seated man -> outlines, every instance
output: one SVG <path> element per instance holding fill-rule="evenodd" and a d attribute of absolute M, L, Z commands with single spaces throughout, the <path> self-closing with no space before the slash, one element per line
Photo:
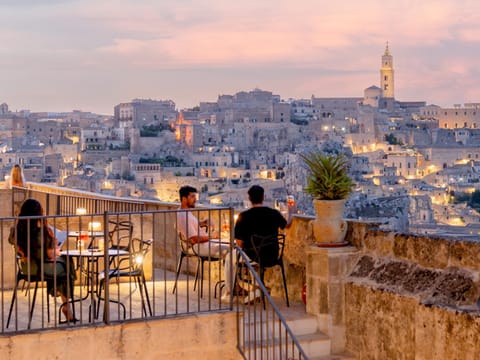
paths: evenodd
<path fill-rule="evenodd" d="M 253 185 L 248 191 L 249 199 L 252 203 L 252 207 L 244 212 L 240 213 L 235 225 L 235 238 L 238 246 L 242 248 L 250 259 L 259 262 L 255 249 L 261 244 L 252 244 L 252 240 L 253 234 L 261 237 L 278 235 L 278 229 L 284 229 L 291 225 L 292 215 L 295 210 L 295 205 L 291 203 L 287 203 L 288 209 L 288 221 L 276 210 L 263 205 L 264 197 L 264 190 L 261 186 Z M 278 255 L 278 244 L 269 244 L 268 249 L 271 253 L 262 252 L 262 261 L 265 265 L 272 261 L 268 259 L 275 259 Z M 248 299 L 255 298 L 261 295 L 258 290 L 253 294 L 249 294 Z"/>
<path fill-rule="evenodd" d="M 230 245 L 226 243 L 222 243 L 218 238 L 216 241 L 211 241 L 209 234 L 203 227 L 210 227 L 208 220 L 198 221 L 192 211 L 179 211 L 177 214 L 177 225 L 178 229 L 188 240 L 198 255 L 203 256 L 209 256 L 221 258 L 225 259 L 225 286 L 228 290 L 231 286 L 230 281 L 231 262 L 228 255 L 230 249 Z M 193 187 L 189 186 L 184 186 L 179 189 L 180 201 L 180 209 L 186 210 L 195 208 L 197 190 Z"/>

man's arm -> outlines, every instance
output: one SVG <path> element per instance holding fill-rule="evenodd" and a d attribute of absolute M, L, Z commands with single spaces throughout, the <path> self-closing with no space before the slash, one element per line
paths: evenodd
<path fill-rule="evenodd" d="M 193 244 L 202 243 L 209 241 L 209 236 L 207 235 L 196 235 L 189 237 L 189 241 Z"/>

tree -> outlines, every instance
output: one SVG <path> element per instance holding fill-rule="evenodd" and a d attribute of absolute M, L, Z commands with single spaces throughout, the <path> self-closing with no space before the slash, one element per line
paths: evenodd
<path fill-rule="evenodd" d="M 384 138 L 387 143 L 391 145 L 398 145 L 402 146 L 403 144 L 402 142 L 393 135 L 393 133 L 389 133 L 391 134 L 385 134 Z"/>

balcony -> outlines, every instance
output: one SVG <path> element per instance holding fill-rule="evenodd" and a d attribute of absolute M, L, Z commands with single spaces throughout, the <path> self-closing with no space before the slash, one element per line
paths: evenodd
<path fill-rule="evenodd" d="M 321 249 L 314 246 L 308 217 L 297 216 L 287 234 L 285 261 L 291 308 L 287 309 L 284 304 L 280 272 L 267 272 L 266 281 L 276 305 L 285 317 L 299 317 L 304 324 L 314 318 L 314 329 L 328 341 L 327 354 L 342 354 L 344 358 L 434 358 L 451 359 L 480 357 L 480 349 L 474 340 L 480 336 L 480 314 L 476 302 L 480 294 L 480 266 L 478 262 L 480 243 L 439 237 L 398 234 L 378 230 L 375 224 L 350 221 L 347 236 L 351 246 L 339 249 Z M 36 197 L 45 207 L 52 223 L 63 229 L 88 229 L 88 223 L 100 222 L 104 228 L 110 219 L 133 221 L 135 237 L 153 240 L 153 246 L 145 261 L 145 271 L 152 309 L 152 316 L 143 309 L 139 287 L 130 281 L 110 282 L 108 299 L 118 301 L 125 305 L 126 317 L 118 304 L 102 301 L 98 318 L 91 315 L 91 298 L 75 304 L 79 323 L 58 325 L 58 304 L 50 296 L 51 318 L 49 323 L 46 314 L 46 294 L 43 288 L 37 301 L 31 325 L 28 330 L 28 296 L 19 290 L 19 301 L 8 330 L 6 324 L 16 273 L 14 250 L 6 240 L 13 220 L 10 216 L 15 207 L 15 198 L 9 190 L 0 191 L 0 200 L 7 205 L 0 209 L 2 271 L 0 301 L 2 312 L 0 351 L 15 357 L 38 357 L 38 353 L 51 354 L 53 348 L 72 355 L 118 357 L 127 356 L 197 358 L 199 351 L 211 358 L 242 358 L 238 351 L 243 340 L 237 331 L 238 313 L 244 307 L 240 304 L 222 304 L 215 295 L 215 284 L 222 275 L 221 268 L 214 264 L 206 269 L 203 298 L 194 287 L 196 261 L 191 261 L 181 275 L 177 292 L 172 294 L 179 251 L 175 233 L 175 211 L 178 204 L 120 199 L 39 184 L 33 186 L 28 196 Z M 202 209 L 219 227 L 233 217 L 228 208 Z M 75 298 L 83 298 L 88 288 L 80 273 L 75 284 Z M 270 313 L 257 306 L 250 315 L 240 314 L 244 318 Z M 307 283 L 307 306 L 300 303 L 303 283 Z M 77 208 L 86 208 L 86 217 L 75 214 Z M 300 325 L 291 326 L 296 334 L 303 333 Z M 305 348 L 314 346 L 307 343 Z"/>
<path fill-rule="evenodd" d="M 40 184 L 33 184 L 27 191 L 17 189 L 0 191 L 0 200 L 11 205 L 4 207 L 0 221 L 3 277 L 1 282 L 2 334 L 14 342 L 21 333 L 29 338 L 34 333 L 43 338 L 52 332 L 67 330 L 76 333 L 82 329 L 89 342 L 95 342 L 95 333 L 101 328 L 102 336 L 112 336 L 119 331 L 126 332 L 132 331 L 148 336 L 150 327 L 162 328 L 162 332 L 171 334 L 163 356 L 178 343 L 174 332 L 170 329 L 179 325 L 179 331 L 189 337 L 181 343 L 193 342 L 197 350 L 207 344 L 196 342 L 198 328 L 211 333 L 212 343 L 206 353 L 210 351 L 213 357 L 235 358 L 240 356 L 237 348 L 237 314 L 232 311 L 234 304 L 225 304 L 220 301 L 220 287 L 216 284 L 223 276 L 223 268 L 218 262 L 206 263 L 203 285 L 203 295 L 198 289 L 201 285 L 195 283 L 197 259 L 185 258 L 175 294 L 173 290 L 180 250 L 176 233 L 176 218 L 177 204 L 129 200 L 103 196 Z M 35 283 L 30 281 L 30 288 L 19 285 L 16 302 L 12 302 L 15 285 L 15 277 L 19 268 L 15 260 L 14 248 L 7 242 L 9 230 L 17 218 L 9 216 L 16 211 L 25 198 L 35 198 L 44 206 L 48 223 L 70 235 L 63 247 L 65 257 L 73 256 L 75 264 L 74 302 L 75 316 L 80 322 L 62 324 L 61 301 L 47 294 L 44 278 L 40 280 L 35 304 L 33 300 Z M 130 277 L 119 281 L 114 277 L 109 278 L 100 274 L 107 274 L 112 251 L 92 262 L 94 254 L 90 254 L 86 242 L 83 254 L 77 250 L 79 237 L 84 235 L 85 241 L 92 242 L 92 248 L 110 249 L 106 229 L 111 230 L 111 223 L 129 222 L 133 225 L 132 239 L 152 240 L 151 250 L 143 260 L 149 302 L 142 294 L 142 287 Z M 197 218 L 208 218 L 218 228 L 224 229 L 223 236 L 231 239 L 232 210 L 226 208 L 198 209 Z M 109 280 L 100 292 L 99 279 Z M 97 268 L 92 276 L 87 272 L 89 268 Z M 9 317 L 11 303 L 12 307 L 10 321 Z M 0 351 L 3 346 L 0 337 Z M 125 349 L 126 355 L 131 349 Z M 132 258 L 127 263 L 137 260 Z"/>

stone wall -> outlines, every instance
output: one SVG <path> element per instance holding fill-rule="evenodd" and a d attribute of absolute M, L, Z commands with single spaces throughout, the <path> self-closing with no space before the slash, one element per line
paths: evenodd
<path fill-rule="evenodd" d="M 448 359 L 480 359 L 480 343 L 478 339 L 480 335 L 480 318 L 478 312 L 461 311 L 453 307 L 447 307 L 424 305 L 420 304 L 417 298 L 353 283 L 346 285 L 346 315 L 347 341 L 346 348 L 355 355 L 357 359 L 413 359 L 417 360 Z"/>
<path fill-rule="evenodd" d="M 480 359 L 480 346 L 477 341 L 480 336 L 480 313 L 477 303 L 480 293 L 480 242 L 402 234 L 380 231 L 368 224 L 350 223 L 349 240 L 357 249 L 351 268 L 346 271 L 344 279 L 344 299 L 338 299 L 344 304 L 345 348 L 359 359 Z"/>
<path fill-rule="evenodd" d="M 242 358 L 236 347 L 236 314 L 232 312 L 216 314 L 200 314 L 189 316 L 133 322 L 94 327 L 74 327 L 55 330 L 21 334 L 0 336 L 0 353 L 3 360 L 18 359 L 58 359 L 65 358 L 74 360 L 79 359 L 195 359 L 203 358 L 216 359 L 238 359 Z"/>

